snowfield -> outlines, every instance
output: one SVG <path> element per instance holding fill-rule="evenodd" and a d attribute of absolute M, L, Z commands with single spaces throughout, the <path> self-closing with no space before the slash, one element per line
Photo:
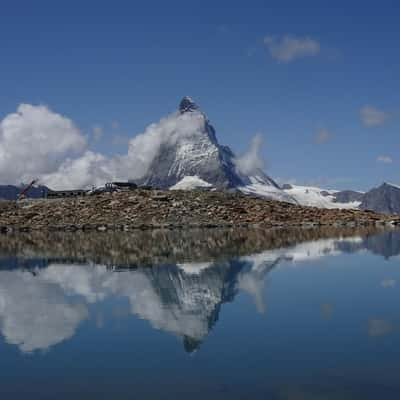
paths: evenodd
<path fill-rule="evenodd" d="M 212 185 L 199 177 L 195 175 L 196 176 L 186 176 L 176 184 L 174 186 L 170 187 L 170 190 L 192 190 L 198 188 L 212 188 L 213 185 Z"/>
<path fill-rule="evenodd" d="M 274 200 L 282 201 L 294 204 L 297 204 L 297 202 L 292 196 L 281 189 L 270 184 L 266 184 L 262 178 L 255 176 L 249 177 L 251 184 L 244 186 L 238 187 L 238 190 L 245 194 L 250 194 Z"/>
<path fill-rule="evenodd" d="M 289 189 L 284 189 L 285 192 L 296 200 L 300 205 L 331 209 L 337 208 L 340 209 L 358 209 L 361 203 L 362 202 L 356 201 L 344 203 L 335 202 L 335 193 L 339 192 L 336 190 L 327 190 L 315 187 L 293 185 L 289 185 L 292 187 Z"/>
<path fill-rule="evenodd" d="M 248 178 L 251 183 L 247 185 L 236 188 L 244 194 L 262 197 L 269 199 L 307 206 L 331 209 L 358 209 L 361 203 L 358 201 L 343 203 L 335 201 L 335 193 L 340 192 L 336 190 L 327 190 L 315 187 L 307 186 L 290 185 L 290 189 L 283 190 L 266 182 L 264 177 L 253 176 Z M 197 176 L 186 176 L 176 184 L 169 189 L 171 190 L 191 190 L 199 188 L 211 188 L 214 186 Z"/>

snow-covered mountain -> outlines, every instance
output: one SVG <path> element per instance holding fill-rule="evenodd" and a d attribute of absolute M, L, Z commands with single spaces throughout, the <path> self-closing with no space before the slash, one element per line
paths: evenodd
<path fill-rule="evenodd" d="M 185 96 L 180 103 L 176 118 L 180 125 L 187 124 L 188 128 L 188 134 L 173 136 L 174 140 L 163 142 L 153 160 L 144 177 L 136 181 L 140 184 L 149 185 L 161 188 L 190 189 L 199 185 L 203 187 L 207 186 L 219 189 L 228 189 L 239 190 L 249 194 L 260 195 L 279 200 L 295 203 L 295 200 L 282 190 L 277 183 L 260 169 L 256 169 L 251 173 L 242 171 L 237 162 L 237 158 L 229 147 L 219 144 L 215 130 L 206 116 L 191 98 Z"/>
<path fill-rule="evenodd" d="M 190 97 L 184 97 L 180 103 L 177 114 L 170 120 L 167 128 L 168 140 L 163 140 L 145 175 L 134 182 L 164 189 L 183 190 L 201 189 L 206 190 L 218 189 L 239 191 L 243 193 L 302 205 L 322 208 L 357 209 L 369 209 L 380 212 L 393 213 L 400 212 L 400 188 L 389 184 L 385 184 L 378 188 L 366 193 L 350 190 L 340 191 L 309 186 L 291 185 L 286 184 L 281 187 L 258 167 L 252 168 L 243 167 L 241 158 L 237 157 L 228 146 L 221 145 L 218 141 L 215 130 L 206 115 Z"/>
<path fill-rule="evenodd" d="M 335 190 L 323 189 L 317 187 L 293 185 L 287 184 L 282 185 L 282 189 L 293 198 L 301 205 L 322 208 L 331 208 L 371 210 L 377 212 L 389 214 L 400 214 L 400 186 L 384 182 L 381 186 L 372 189 L 365 193 L 357 191 L 346 190 L 342 191 Z"/>

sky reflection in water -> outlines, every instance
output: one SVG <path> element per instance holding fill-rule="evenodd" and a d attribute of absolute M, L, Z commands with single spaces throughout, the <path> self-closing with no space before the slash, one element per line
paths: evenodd
<path fill-rule="evenodd" d="M 361 398 L 398 398 L 400 361 L 399 346 L 400 232 L 345 231 L 290 231 L 268 232 L 244 231 L 194 231 L 187 233 L 139 233 L 135 236 L 119 235 L 9 236 L 0 238 L 0 369 L 0 392 L 16 398 L 70 398 L 178 398 L 270 398 L 274 399 Z"/>

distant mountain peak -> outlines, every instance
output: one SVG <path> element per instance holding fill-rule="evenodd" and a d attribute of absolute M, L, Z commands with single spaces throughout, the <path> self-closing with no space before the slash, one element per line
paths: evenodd
<path fill-rule="evenodd" d="M 185 96 L 181 101 L 179 105 L 179 112 L 182 114 L 186 112 L 191 112 L 199 110 L 199 108 L 198 106 L 191 97 L 187 96 Z"/>
<path fill-rule="evenodd" d="M 361 203 L 360 208 L 365 209 L 371 210 L 382 213 L 391 214 L 400 214 L 400 187 L 396 185 L 386 182 L 385 182 L 378 187 L 374 188 L 365 194 Z"/>

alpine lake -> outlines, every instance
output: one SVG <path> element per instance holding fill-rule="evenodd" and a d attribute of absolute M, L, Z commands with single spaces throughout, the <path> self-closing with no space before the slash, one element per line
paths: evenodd
<path fill-rule="evenodd" d="M 25 233 L 0 235 L 0 399 L 202 399 L 400 399 L 400 230 L 369 228 L 352 229 L 327 228 L 289 230 L 229 229 L 82 233 Z"/>

